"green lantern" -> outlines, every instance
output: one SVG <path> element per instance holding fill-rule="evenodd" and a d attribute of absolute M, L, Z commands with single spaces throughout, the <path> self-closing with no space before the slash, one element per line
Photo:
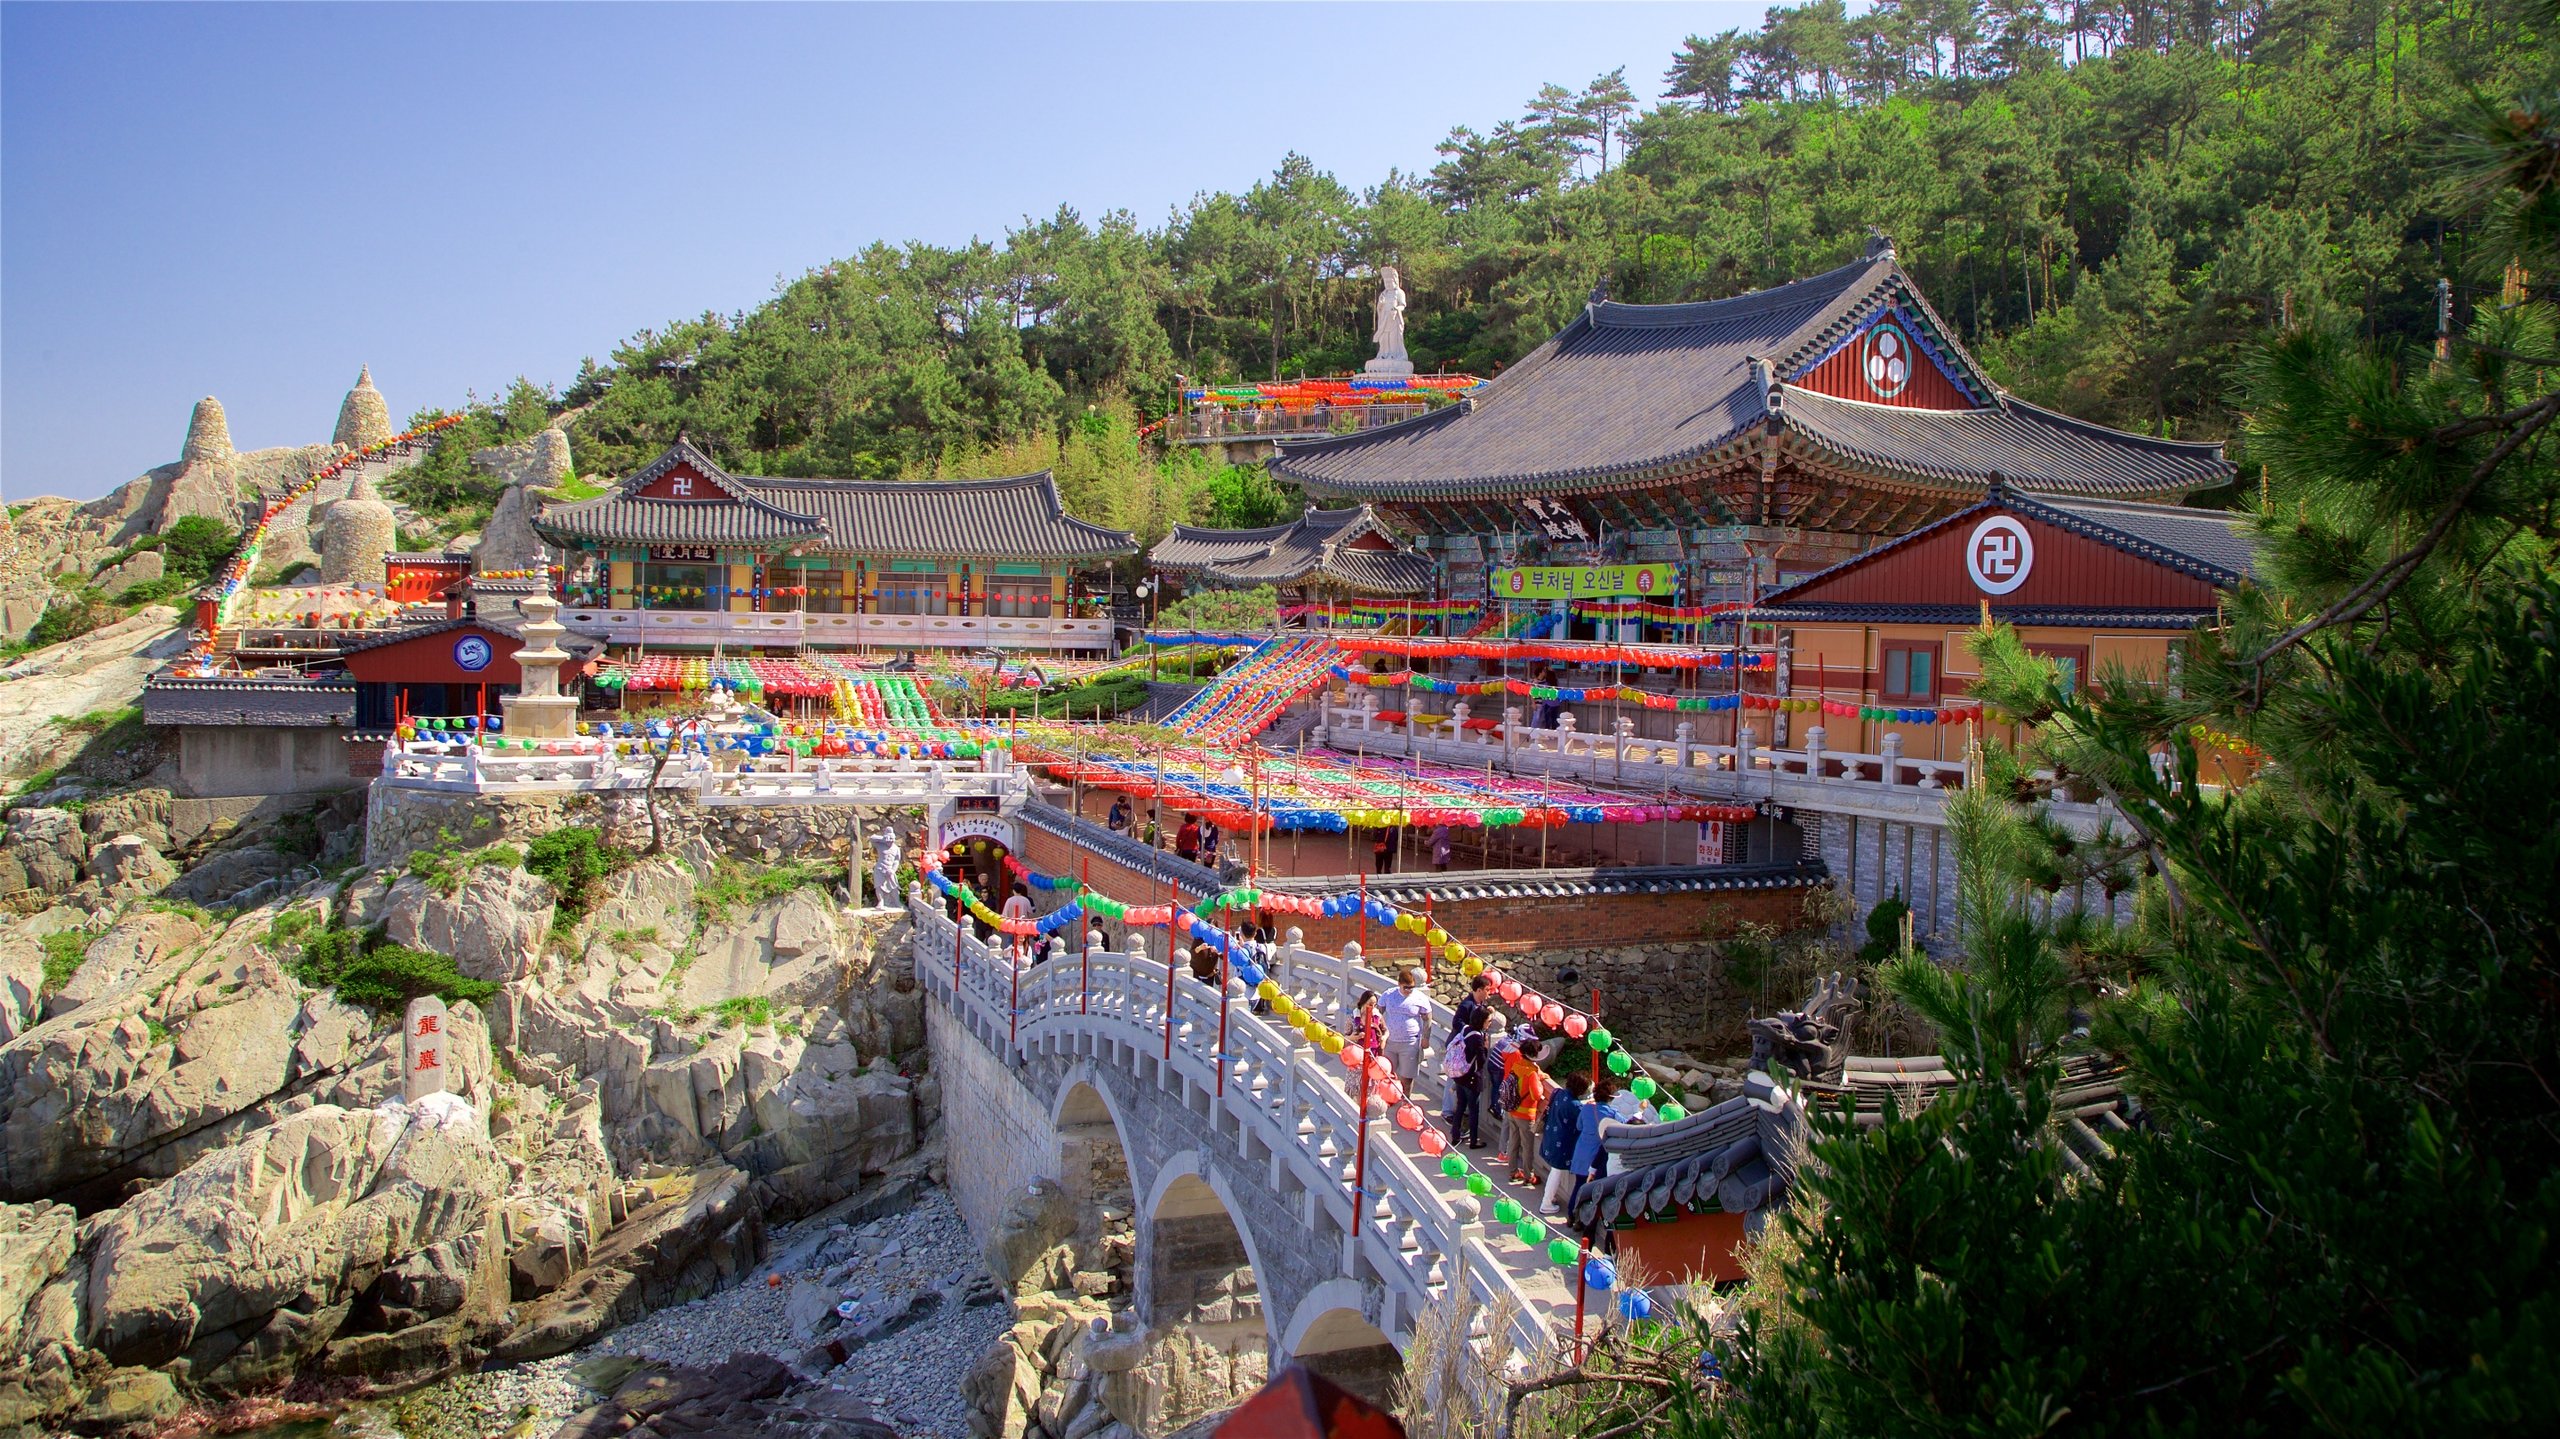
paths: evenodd
<path fill-rule="evenodd" d="M 1590 1048 L 1596 1052 L 1607 1053 L 1614 1043 L 1614 1038 L 1606 1028 L 1594 1026 L 1588 1033 L 1587 1042 Z"/>
<path fill-rule="evenodd" d="M 1467 1187 L 1471 1195 L 1481 1197 L 1492 1192 L 1493 1184 L 1489 1177 L 1480 1172 L 1470 1172 L 1467 1179 Z"/>
<path fill-rule="evenodd" d="M 1546 1250 L 1548 1258 L 1554 1263 L 1560 1266 L 1568 1266 L 1574 1263 L 1579 1256 L 1579 1246 L 1574 1240 L 1559 1237 L 1549 1243 Z"/>
<path fill-rule="evenodd" d="M 1524 1216 L 1525 1210 L 1516 1200 L 1506 1197 L 1496 1202 L 1493 1213 L 1496 1220 L 1505 1225 L 1515 1224 Z"/>
<path fill-rule="evenodd" d="M 1539 1218 L 1532 1216 L 1524 1216 L 1514 1227 L 1515 1234 L 1523 1242 L 1534 1246 L 1543 1243 L 1546 1238 L 1546 1226 Z"/>
<path fill-rule="evenodd" d="M 1446 1176 L 1455 1178 L 1467 1174 L 1467 1163 L 1462 1155 L 1452 1152 L 1443 1155 L 1440 1161 L 1441 1172 Z"/>
<path fill-rule="evenodd" d="M 1650 1076 L 1640 1075 L 1630 1081 L 1629 1090 L 1639 1101 L 1650 1100 L 1658 1090 L 1658 1085 Z"/>
<path fill-rule="evenodd" d="M 1666 1101 L 1658 1107 L 1659 1118 L 1664 1122 L 1674 1122 L 1687 1118 L 1687 1110 L 1676 1102 Z"/>
<path fill-rule="evenodd" d="M 1609 1052 L 1606 1059 L 1607 1068 L 1614 1074 L 1624 1076 L 1633 1069 L 1633 1059 L 1624 1049 Z"/>

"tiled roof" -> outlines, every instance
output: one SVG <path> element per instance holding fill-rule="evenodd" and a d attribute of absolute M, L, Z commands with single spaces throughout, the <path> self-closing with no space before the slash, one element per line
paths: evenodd
<path fill-rule="evenodd" d="M 2010 397 L 1990 384 L 1895 261 L 1889 245 L 1878 243 L 1859 262 L 1772 289 L 1716 301 L 1650 306 L 1594 301 L 1550 340 L 1456 407 L 1350 436 L 1280 442 L 1269 469 L 1319 495 L 1410 498 L 1551 494 L 1638 482 L 1757 452 L 1776 436 L 1802 431 L 1796 445 L 1836 461 L 1881 468 L 1908 482 L 1969 489 L 2000 473 L 2089 494 L 2168 495 L 2230 479 L 2218 447 L 2149 440 L 2076 421 Z M 1825 356 L 1870 316 L 1889 305 L 1915 323 L 1927 345 L 1986 408 L 1975 411 L 1923 411 L 1838 401 L 1778 382 Z"/>
<path fill-rule="evenodd" d="M 1757 605 L 1749 614 L 1753 622 L 1877 624 L 1919 624 L 1970 627 L 1980 620 L 1979 606 L 1911 604 L 1871 604 L 1804 602 Z M 2211 609 L 2126 610 L 2103 608 L 2004 606 L 1994 603 L 1989 610 L 1994 621 L 2022 627 L 2079 627 L 2111 629 L 2191 630 L 2214 617 Z"/>
<path fill-rule="evenodd" d="M 916 482 L 742 477 L 721 470 L 701 451 L 682 439 L 603 498 L 544 508 L 533 523 L 546 538 L 645 544 L 750 545 L 768 548 L 805 543 L 833 553 L 1031 560 L 1101 559 L 1136 553 L 1135 537 L 1067 516 L 1049 471 L 1002 479 Z M 646 498 L 638 492 L 679 462 L 705 476 L 727 499 Z"/>
<path fill-rule="evenodd" d="M 146 725 L 265 726 L 320 727 L 351 724 L 356 706 L 356 687 L 352 677 L 332 676 L 320 679 L 266 680 L 247 678 L 152 678 L 143 686 L 142 707 Z"/>
<path fill-rule="evenodd" d="M 1772 592 L 1754 611 L 1755 618 L 1784 621 L 1967 623 L 1979 618 L 1979 607 L 1834 603 L 1791 599 L 1846 571 L 1874 564 L 1947 528 L 1970 523 L 1991 510 L 2002 509 L 2043 522 L 2221 588 L 2234 587 L 2256 574 L 2256 544 L 2246 515 L 2236 512 L 2027 492 L 1996 484 L 1983 500 Z M 2189 628 L 2211 610 L 2169 609 L 2128 611 L 2097 608 L 2007 606 L 1991 604 L 1993 618 L 2015 624 Z"/>
<path fill-rule="evenodd" d="M 1292 586 L 1321 575 L 1354 590 L 1373 594 L 1424 596 L 1432 591 L 1434 572 L 1429 560 L 1400 549 L 1365 549 L 1351 542 L 1370 535 L 1393 539 L 1366 505 L 1332 510 L 1311 507 L 1299 519 L 1287 525 L 1232 531 L 1180 527 L 1149 554 L 1155 568 L 1198 573 L 1227 584 Z"/>
<path fill-rule="evenodd" d="M 1794 888 L 1821 882 L 1828 873 L 1818 860 L 1801 863 L 1704 866 L 1649 866 L 1452 873 L 1421 876 L 1369 875 L 1365 893 L 1404 906 L 1480 899 L 1563 898 L 1597 895 L 1654 896 L 1688 892 Z M 1311 895 L 1350 892 L 1358 886 L 1349 878 L 1273 878 L 1264 887 Z"/>
<path fill-rule="evenodd" d="M 1226 888 L 1218 876 L 1204 866 L 1183 860 L 1170 851 L 1157 849 L 1043 801 L 1026 804 L 1017 814 L 1018 821 L 1072 842 L 1081 848 L 1105 856 L 1129 870 L 1193 896 L 1208 896 Z"/>
<path fill-rule="evenodd" d="M 1007 478 L 922 482 L 744 478 L 738 482 L 770 504 L 819 517 L 828 533 L 823 547 L 836 552 L 871 555 L 921 555 L 993 559 L 1101 559 L 1136 554 L 1135 536 L 1076 519 L 1065 513 L 1051 471 Z"/>
<path fill-rule="evenodd" d="M 522 619 L 512 616 L 503 620 L 480 616 L 470 616 L 458 619 L 441 619 L 427 623 L 371 633 L 363 639 L 341 646 L 341 654 L 350 654 L 475 627 L 483 628 L 509 635 L 522 642 Z M 604 641 L 580 632 L 568 631 L 558 638 L 557 646 L 574 658 L 585 658 L 606 649 Z"/>
<path fill-rule="evenodd" d="M 1602 1142 L 1612 1155 L 1612 1174 L 1583 1183 L 1572 1204 L 1572 1218 L 1578 1226 L 1605 1224 L 1624 1216 L 1644 1217 L 1694 1204 L 1708 1203 L 1727 1212 L 1744 1213 L 1764 1207 L 1782 1188 L 1764 1153 L 1761 1112 L 1748 1098 L 1736 1097 L 1675 1122 L 1611 1134 Z"/>
<path fill-rule="evenodd" d="M 2171 495 L 2227 483 L 2233 472 L 2217 443 L 2160 440 L 2109 430 L 2006 396 L 1998 406 L 1969 411 L 1916 410 L 1838 398 L 1783 384 L 1778 409 L 1785 431 L 1781 444 L 1851 468 L 1944 481 L 1951 487 L 1969 487 L 1995 475 L 2040 490 L 2089 495 Z"/>

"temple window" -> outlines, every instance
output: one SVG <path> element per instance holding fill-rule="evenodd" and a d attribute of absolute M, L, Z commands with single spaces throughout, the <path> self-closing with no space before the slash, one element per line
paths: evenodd
<path fill-rule="evenodd" d="M 1882 699 L 1927 702 L 1937 699 L 1940 646 L 1935 643 L 1896 642 L 1888 641 L 1881 646 L 1882 671 L 1881 692 Z"/>

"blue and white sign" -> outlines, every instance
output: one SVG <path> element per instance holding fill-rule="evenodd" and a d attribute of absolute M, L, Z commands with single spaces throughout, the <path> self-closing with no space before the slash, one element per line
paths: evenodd
<path fill-rule="evenodd" d="M 485 637 L 475 634 L 464 636 L 455 642 L 452 653 L 455 663 L 465 671 L 477 672 L 486 668 L 494 658 L 492 646 Z"/>

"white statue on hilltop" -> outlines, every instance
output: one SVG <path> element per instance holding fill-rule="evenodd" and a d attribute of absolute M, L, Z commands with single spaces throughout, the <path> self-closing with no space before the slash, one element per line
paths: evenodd
<path fill-rule="evenodd" d="M 1365 365 L 1366 372 L 1375 375 L 1410 375 L 1415 371 L 1403 343 L 1407 301 L 1396 266 L 1382 267 L 1382 289 L 1374 304 L 1375 322 L 1373 337 L 1378 347 L 1377 357 Z"/>

